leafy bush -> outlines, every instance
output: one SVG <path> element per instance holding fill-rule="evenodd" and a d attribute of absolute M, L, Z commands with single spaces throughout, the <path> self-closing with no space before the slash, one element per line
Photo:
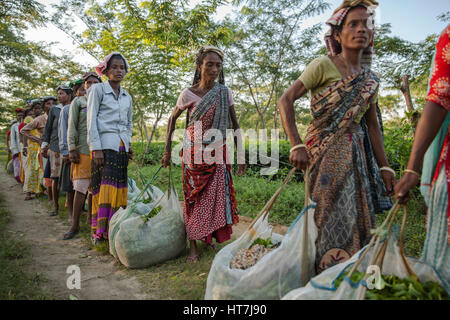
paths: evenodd
<path fill-rule="evenodd" d="M 290 142 L 286 140 L 279 140 L 279 170 L 273 175 L 261 175 L 261 169 L 270 167 L 270 158 L 272 153 L 271 150 L 271 143 L 267 142 L 267 148 L 266 157 L 259 155 L 260 146 L 259 142 L 252 148 L 256 148 L 256 163 L 252 164 L 249 164 L 250 154 L 250 143 L 246 140 L 245 147 L 245 157 L 247 165 L 247 175 L 257 177 L 263 177 L 270 180 L 278 179 L 285 177 L 292 168 L 292 166 L 289 162 L 289 158 Z M 148 153 L 145 153 L 146 143 L 136 142 L 132 144 L 135 158 L 138 163 L 143 164 L 155 165 L 159 164 L 165 150 L 165 142 L 153 142 Z M 303 172 L 297 171 L 293 179 L 297 181 L 303 181 Z M 235 147 L 235 152 L 234 159 L 237 159 L 237 151 Z M 178 143 L 173 142 L 173 147 L 175 147 Z M 237 168 L 237 164 L 233 166 Z"/>

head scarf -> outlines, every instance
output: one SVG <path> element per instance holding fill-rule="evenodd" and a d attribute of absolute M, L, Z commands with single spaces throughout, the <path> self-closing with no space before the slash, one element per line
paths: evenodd
<path fill-rule="evenodd" d="M 66 90 L 64 91 L 68 90 L 72 90 L 70 86 L 62 85 L 61 85 L 57 87 L 56 90 L 57 91 L 62 90 Z"/>
<path fill-rule="evenodd" d="M 15 111 L 15 113 L 24 112 L 25 110 L 21 108 L 16 108 Z"/>
<path fill-rule="evenodd" d="M 39 99 L 31 99 L 33 100 L 29 100 L 28 104 L 26 105 L 32 108 L 33 107 L 35 106 L 33 105 L 40 104 L 41 102 L 41 100 Z"/>
<path fill-rule="evenodd" d="M 101 83 L 102 81 L 99 75 L 95 72 L 86 72 L 82 77 L 82 81 L 84 82 L 90 77 L 94 77 L 100 81 Z"/>
<path fill-rule="evenodd" d="M 107 65 L 109 61 L 114 55 L 118 55 L 122 57 L 125 63 L 125 67 L 127 72 L 129 71 L 129 67 L 128 63 L 126 59 L 121 53 L 117 52 L 111 52 L 104 60 L 104 61 L 99 64 L 95 69 L 97 73 L 99 76 L 103 76 L 105 71 L 106 71 Z"/>
<path fill-rule="evenodd" d="M 326 23 L 330 26 L 330 30 L 326 33 L 325 37 L 325 41 L 327 49 L 328 55 L 335 56 L 341 53 L 342 49 L 340 45 L 336 40 L 333 35 L 333 31 L 335 27 L 339 27 L 343 22 L 351 8 L 361 5 L 367 8 L 375 8 L 378 6 L 378 2 L 375 0 L 344 0 L 341 6 L 335 10 L 332 16 Z M 372 60 L 373 48 L 373 38 L 368 47 L 364 49 L 361 61 L 361 66 L 365 67 L 370 68 Z"/>
<path fill-rule="evenodd" d="M 196 65 L 200 64 L 201 60 L 200 62 L 201 57 L 206 55 L 206 54 L 211 52 L 215 53 L 219 56 L 222 61 L 224 60 L 224 52 L 218 48 L 217 47 L 206 45 L 208 46 L 202 46 L 199 50 L 196 55 Z M 194 85 L 200 82 L 201 78 L 201 74 L 196 67 L 196 71 L 194 76 L 193 85 Z M 223 68 L 219 77 L 218 82 L 222 84 L 224 84 L 224 77 Z"/>

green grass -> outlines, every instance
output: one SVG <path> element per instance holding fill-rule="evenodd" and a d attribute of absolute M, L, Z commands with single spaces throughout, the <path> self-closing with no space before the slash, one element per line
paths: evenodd
<path fill-rule="evenodd" d="M 14 234 L 6 228 L 7 224 L 10 220 L 10 213 L 4 205 L 3 199 L 0 196 L 0 287 L 0 300 L 43 300 L 52 299 L 52 296 L 40 289 L 40 284 L 45 281 L 41 274 L 28 272 L 26 270 L 31 264 L 30 252 L 23 240 L 18 239 L 16 234 Z"/>
<path fill-rule="evenodd" d="M 206 288 L 206 282 L 211 265 L 215 255 L 219 250 L 225 246 L 228 242 L 217 245 L 217 252 L 214 252 L 206 247 L 203 243 L 198 242 L 198 246 L 200 257 L 200 263 L 186 263 L 186 257 L 189 251 L 187 247 L 185 254 L 175 259 L 137 271 L 132 271 L 142 284 L 143 290 L 151 295 L 153 299 L 159 299 L 170 300 L 174 299 L 189 300 L 203 300 Z"/>
<path fill-rule="evenodd" d="M 407 207 L 407 218 L 405 228 L 403 241 L 405 246 L 405 255 L 413 257 L 420 257 L 423 247 L 426 235 L 425 224 L 425 220 L 427 209 L 422 196 L 417 194 L 412 195 Z M 394 230 L 396 229 L 396 234 L 398 235 L 401 226 L 403 215 L 403 208 L 398 213 L 394 223 Z M 376 216 L 376 220 L 377 226 L 380 226 L 389 212 L 385 212 Z"/>

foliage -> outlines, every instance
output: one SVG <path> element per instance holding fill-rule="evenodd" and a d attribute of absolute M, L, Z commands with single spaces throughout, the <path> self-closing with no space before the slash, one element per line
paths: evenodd
<path fill-rule="evenodd" d="M 149 149 L 156 129 L 162 118 L 168 114 L 175 105 L 180 88 L 186 85 L 186 73 L 192 72 L 193 52 L 201 44 L 219 44 L 226 41 L 229 33 L 225 28 L 214 28 L 215 24 L 210 18 L 222 1 L 214 0 L 204 0 L 191 9 L 187 8 L 188 0 L 168 1 L 159 0 L 145 1 L 121 0 L 107 0 L 101 4 L 90 1 L 72 0 L 55 7 L 58 9 L 52 20 L 59 21 L 59 27 L 67 32 L 79 43 L 80 47 L 99 59 L 113 51 L 119 51 L 126 57 L 130 65 L 130 71 L 123 84 L 133 97 L 134 115 L 137 130 Z M 74 21 L 72 12 L 88 27 L 83 33 L 75 32 L 73 25 Z M 148 134 L 147 124 L 150 120 L 152 124 L 151 133 Z"/>
<path fill-rule="evenodd" d="M 391 167 L 399 173 L 402 174 L 408 162 L 414 138 L 414 134 L 413 127 L 407 117 L 402 118 L 397 118 L 384 123 L 384 141 L 386 156 Z"/>
<path fill-rule="evenodd" d="M 45 20 L 43 6 L 37 2 L 32 0 L 8 1 L 0 3 L 0 71 L 2 78 L 0 85 L 0 103 L 2 107 L 0 111 L 0 126 L 6 125 L 13 117 L 13 110 L 18 107 L 25 107 L 27 99 L 41 97 L 45 95 L 56 95 L 55 88 L 63 81 L 67 82 L 80 72 L 80 66 L 72 61 L 72 57 L 66 53 L 58 57 L 50 53 L 51 44 L 36 43 L 25 40 L 23 32 L 30 27 L 44 26 Z"/>
<path fill-rule="evenodd" d="M 400 89 L 401 85 L 401 77 L 405 75 L 409 75 L 412 94 L 419 97 L 424 96 L 426 92 L 432 59 L 434 53 L 438 35 L 434 34 L 430 35 L 418 43 L 414 43 L 391 35 L 391 24 L 383 24 L 377 29 L 374 41 L 374 69 L 382 75 L 383 85 L 388 88 Z"/>
<path fill-rule="evenodd" d="M 314 52 L 319 42 L 315 35 L 320 31 L 320 25 L 315 25 L 308 28 L 301 27 L 301 23 L 309 17 L 323 12 L 329 5 L 321 0 L 307 1 L 302 0 L 276 1 L 260 1 L 249 0 L 245 1 L 232 1 L 237 6 L 241 5 L 240 12 L 235 14 L 235 19 L 225 24 L 234 31 L 233 40 L 230 44 L 227 53 L 230 64 L 229 72 L 232 76 L 232 87 L 240 105 L 239 113 L 247 113 L 256 123 L 256 128 L 266 128 L 267 119 L 273 119 L 274 127 L 277 128 L 277 101 L 285 89 L 299 74 L 299 65 L 305 65 L 314 58 Z"/>

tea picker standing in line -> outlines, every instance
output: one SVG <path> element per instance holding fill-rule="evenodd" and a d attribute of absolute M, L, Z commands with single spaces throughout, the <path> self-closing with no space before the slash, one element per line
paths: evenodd
<path fill-rule="evenodd" d="M 127 174 L 128 160 L 132 158 L 131 138 L 132 134 L 132 99 L 129 93 L 121 87 L 121 83 L 130 69 L 125 58 L 121 53 L 114 52 L 108 55 L 105 59 L 96 69 L 99 76 L 106 75 L 109 81 L 92 85 L 88 92 L 87 101 L 87 139 L 92 158 L 91 167 L 92 212 L 91 233 L 92 240 L 94 244 L 108 239 L 108 229 L 109 221 L 119 208 L 127 206 L 127 195 L 128 187 Z"/>
<path fill-rule="evenodd" d="M 304 170 L 309 167 L 310 195 L 317 204 L 314 216 L 314 221 L 318 229 L 315 265 L 317 273 L 348 259 L 368 243 L 371 237 L 371 229 L 375 228 L 375 213 L 388 209 L 393 205 L 387 196 L 393 195 L 394 180 L 394 172 L 389 166 L 384 150 L 381 130 L 377 114 L 377 94 L 380 81 L 377 75 L 370 70 L 370 66 L 374 33 L 372 11 L 377 2 L 372 0 L 346 0 L 327 22 L 332 27 L 325 39 L 327 44 L 328 55 L 317 58 L 310 63 L 300 77 L 283 95 L 278 103 L 282 122 L 292 146 L 290 157 L 290 161 L 296 168 Z M 296 127 L 293 103 L 309 91 L 311 99 L 311 111 L 313 119 L 308 128 L 305 144 L 303 144 Z"/>
<path fill-rule="evenodd" d="M 238 222 L 237 207 L 231 172 L 231 167 L 227 158 L 226 137 L 226 129 L 231 127 L 235 130 L 239 130 L 239 126 L 234 108 L 231 90 L 224 85 L 223 63 L 224 55 L 222 51 L 217 48 L 208 46 L 200 49 L 196 59 L 196 70 L 192 87 L 184 89 L 179 96 L 175 109 L 169 119 L 166 137 L 166 150 L 161 161 L 164 167 L 170 166 L 171 157 L 171 144 L 172 134 L 175 129 L 175 122 L 184 110 L 188 110 L 188 120 L 184 141 L 189 145 L 183 145 L 182 156 L 182 167 L 184 202 L 184 215 L 187 234 L 190 241 L 190 251 L 187 258 L 187 262 L 199 262 L 199 256 L 196 240 L 202 240 L 209 246 L 215 250 L 212 237 L 219 243 L 229 240 L 232 233 L 232 225 Z M 220 132 L 222 137 L 219 141 L 213 141 L 203 136 L 210 128 Z M 213 159 L 206 160 L 201 149 L 215 145 L 217 154 L 211 155 Z M 246 170 L 246 164 L 239 164 L 238 176 L 244 174 Z M 200 137 L 194 129 L 197 122 L 201 127 Z M 198 150 L 195 146 L 195 140 L 204 147 Z M 243 147 L 236 141 L 241 138 L 237 135 L 235 142 L 238 148 Z M 237 151 L 242 155 L 242 150 Z"/>

